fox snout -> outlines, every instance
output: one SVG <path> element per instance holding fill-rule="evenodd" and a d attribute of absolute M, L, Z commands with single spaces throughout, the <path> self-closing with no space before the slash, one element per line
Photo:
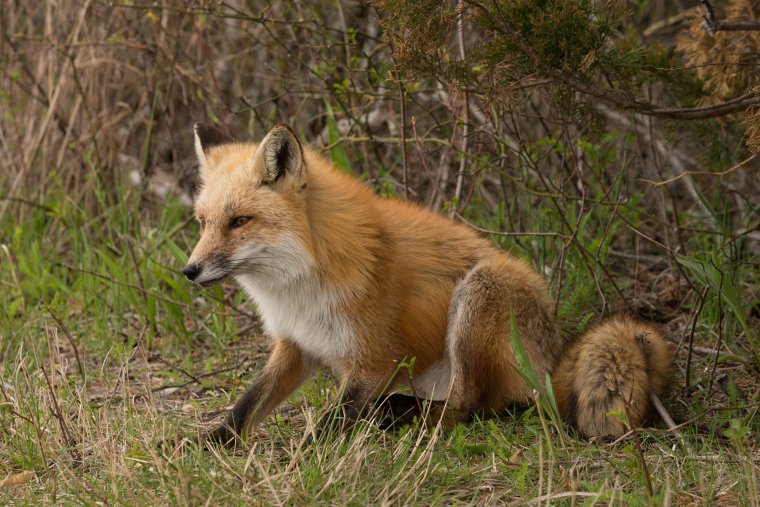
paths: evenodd
<path fill-rule="evenodd" d="M 194 281 L 202 271 L 202 267 L 194 263 L 190 263 L 185 266 L 181 271 L 184 276 L 190 281 Z"/>
<path fill-rule="evenodd" d="M 204 287 L 215 285 L 225 279 L 232 273 L 228 263 L 218 261 L 193 261 L 191 256 L 191 260 L 180 272 L 190 281 Z"/>

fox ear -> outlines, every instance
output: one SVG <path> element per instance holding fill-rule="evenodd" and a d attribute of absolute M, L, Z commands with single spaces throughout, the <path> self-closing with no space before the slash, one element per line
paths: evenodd
<path fill-rule="evenodd" d="M 289 177 L 297 178 L 301 176 L 303 168 L 303 149 L 295 134 L 288 126 L 283 124 L 273 127 L 258 146 L 254 160 L 255 165 L 262 164 L 262 184 L 269 185 Z"/>
<path fill-rule="evenodd" d="M 208 163 L 206 155 L 210 149 L 216 146 L 238 142 L 236 140 L 213 127 L 204 123 L 199 122 L 194 124 L 195 151 L 201 168 L 201 174 L 205 173 L 208 169 Z"/>

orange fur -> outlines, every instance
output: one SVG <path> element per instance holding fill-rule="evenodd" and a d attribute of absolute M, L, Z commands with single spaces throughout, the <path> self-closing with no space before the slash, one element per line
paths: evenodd
<path fill-rule="evenodd" d="M 643 423 L 650 410 L 650 390 L 661 397 L 666 388 L 671 358 L 669 350 L 661 333 L 650 324 L 628 316 L 616 316 L 594 326 L 578 338 L 569 348 L 552 377 L 552 381 L 561 415 L 586 436 L 621 436 L 625 431 L 621 417 L 626 418 L 630 426 L 637 427 Z M 617 416 L 608 414 L 617 411 Z"/>
<path fill-rule="evenodd" d="M 540 379 L 552 372 L 562 357 L 584 357 L 586 349 L 567 351 L 567 341 L 556 325 L 552 298 L 545 280 L 523 261 L 497 249 L 466 227 L 404 201 L 381 199 L 356 180 L 337 171 L 320 156 L 302 147 L 288 127 L 275 127 L 259 144 L 230 142 L 206 127 L 196 126 L 196 148 L 201 168 L 202 186 L 196 202 L 196 215 L 202 224 L 201 237 L 183 273 L 204 286 L 232 277 L 245 289 L 257 305 L 265 327 L 278 341 L 264 372 L 235 407 L 225 426 L 214 434 L 219 441 L 243 431 L 247 423 L 257 422 L 300 384 L 317 365 L 328 366 L 341 377 L 345 404 L 354 416 L 400 382 L 435 400 L 447 399 L 453 421 L 466 419 L 473 411 L 498 411 L 529 398 L 531 392 L 515 371 L 510 341 L 509 314 L 513 312 L 533 367 Z M 564 394 L 581 366 L 563 368 L 554 388 Z M 412 378 L 399 364 L 414 359 Z M 595 341 L 599 333 L 589 332 L 589 340 Z"/>

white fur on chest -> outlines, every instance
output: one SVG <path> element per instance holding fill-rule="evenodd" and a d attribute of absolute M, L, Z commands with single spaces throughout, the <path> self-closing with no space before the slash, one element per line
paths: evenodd
<path fill-rule="evenodd" d="M 258 283 L 252 277 L 241 275 L 236 277 L 238 282 L 256 303 L 267 332 L 272 335 L 292 340 L 311 356 L 317 358 L 327 365 L 335 365 L 340 359 L 351 359 L 354 355 L 354 333 L 348 320 L 337 311 L 335 299 L 321 289 L 317 281 L 307 279 L 280 287 Z"/>

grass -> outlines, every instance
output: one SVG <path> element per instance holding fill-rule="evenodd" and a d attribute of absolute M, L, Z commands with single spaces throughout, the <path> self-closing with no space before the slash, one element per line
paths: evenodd
<path fill-rule="evenodd" d="M 254 433 L 247 452 L 205 451 L 187 442 L 176 447 L 161 447 L 160 442 L 195 436 L 235 400 L 264 361 L 267 345 L 251 315 L 254 310 L 233 287 L 200 292 L 186 284 L 178 273 L 196 237 L 195 226 L 188 224 L 189 209 L 175 200 L 138 215 L 133 210 L 147 198 L 125 189 L 116 200 L 102 195 L 102 212 L 88 215 L 63 195 L 52 194 L 22 222 L 2 222 L 3 288 L 0 409 L 0 502 L 86 504 L 327 504 L 554 503 L 567 504 L 620 503 L 634 505 L 705 502 L 748 505 L 757 502 L 757 391 L 746 393 L 737 380 L 748 376 L 740 362 L 728 360 L 717 368 L 733 374 L 725 386 L 725 400 L 719 401 L 706 385 L 714 357 L 702 356 L 692 358 L 693 394 L 685 405 L 670 401 L 682 420 L 697 418 L 679 430 L 682 439 L 664 429 L 640 429 L 641 455 L 630 436 L 613 445 L 578 440 L 561 425 L 547 424 L 535 407 L 457 427 L 448 433 L 418 425 L 387 433 L 365 422 L 348 434 L 321 434 L 313 444 L 306 443 L 316 420 L 336 394 L 334 381 L 324 372 L 308 383 Z M 566 281 L 570 304 L 594 293 L 591 280 L 568 269 Z M 720 301 L 707 301 L 698 320 L 696 336 L 710 338 L 711 307 Z M 651 481 L 652 497 L 648 497 L 643 461 Z M 683 369 L 683 352 L 678 361 L 676 377 Z M 576 269 L 586 270 L 578 255 Z"/>

